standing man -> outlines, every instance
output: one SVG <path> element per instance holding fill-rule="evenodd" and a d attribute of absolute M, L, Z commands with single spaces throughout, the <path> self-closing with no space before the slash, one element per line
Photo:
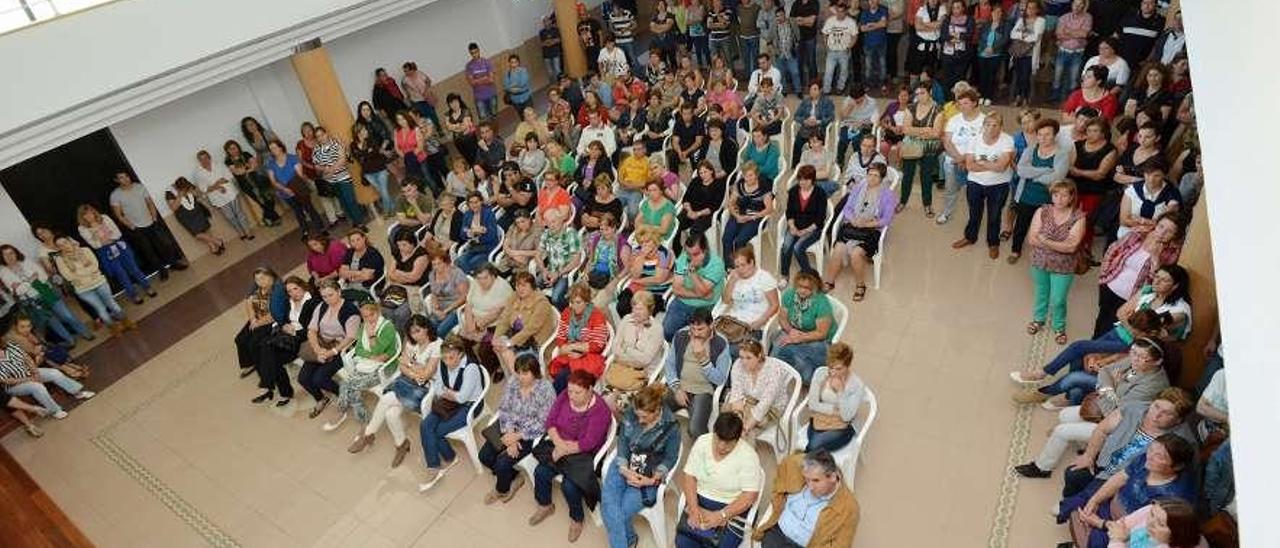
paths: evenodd
<path fill-rule="evenodd" d="M 632 66 L 639 68 L 638 54 L 635 48 L 634 34 L 636 30 L 636 19 L 633 11 L 615 3 L 608 17 L 609 24 L 617 47 L 625 53 L 626 61 Z"/>
<path fill-rule="evenodd" d="M 597 64 L 600 76 L 610 86 L 622 74 L 629 71 L 629 62 L 626 54 L 621 48 L 617 47 L 616 39 L 611 35 L 607 35 L 604 39 L 604 48 L 600 49 L 597 58 Z M 611 94 L 603 93 L 599 95 L 602 102 L 611 103 Z"/>
<path fill-rule="evenodd" d="M 544 17 L 544 27 L 539 33 L 539 37 L 545 69 L 547 73 L 548 81 L 555 81 L 562 72 L 562 65 L 563 49 L 559 31 L 556 25 L 554 17 Z"/>
<path fill-rule="evenodd" d="M 598 72 L 599 68 L 596 63 L 601 48 L 602 40 L 601 26 L 599 22 L 589 17 L 584 4 L 579 3 L 577 7 L 579 20 L 577 31 L 589 65 L 588 70 L 594 72 Z"/>
<path fill-rule="evenodd" d="M 738 9 L 738 36 L 740 43 L 741 58 L 743 62 L 743 73 L 747 73 L 750 68 L 749 63 L 754 61 L 760 49 L 760 41 L 761 33 L 760 28 L 761 0 L 746 0 Z"/>
<path fill-rule="evenodd" d="M 728 67 L 732 69 L 734 60 L 732 51 L 733 37 L 732 29 L 733 21 L 732 12 L 725 7 L 723 0 L 712 0 L 710 10 L 707 15 L 707 24 L 710 48 L 713 55 L 718 55 L 724 59 Z"/>
<path fill-rule="evenodd" d="M 153 201 L 144 187 L 133 181 L 127 172 L 116 172 L 114 178 L 117 188 L 110 193 L 109 202 L 116 219 L 122 227 L 126 229 L 144 262 L 151 267 L 159 269 L 161 280 L 168 280 L 168 270 L 185 270 L 188 265 L 171 233 L 163 222 Z"/>
<path fill-rule="evenodd" d="M 827 53 L 823 78 L 823 93 L 828 94 L 843 92 L 848 76 L 850 61 L 850 51 L 858 34 L 857 23 L 848 14 L 848 7 L 841 3 L 833 4 L 834 17 L 826 19 L 822 27 L 822 33 L 826 38 Z M 837 88 L 832 88 L 833 72 L 839 69 L 839 79 Z"/>
<path fill-rule="evenodd" d="M 416 111 L 431 121 L 439 132 L 441 127 L 437 115 L 436 107 L 438 103 L 438 99 L 432 88 L 433 84 L 431 78 L 417 68 L 416 62 L 409 61 L 402 65 L 403 76 L 401 84 L 408 99 Z M 395 113 L 389 111 L 387 114 L 393 118 Z"/>
<path fill-rule="evenodd" d="M 888 41 L 887 29 L 889 21 L 889 9 L 881 4 L 879 0 L 869 0 L 867 8 L 859 13 L 859 28 L 863 37 L 862 43 L 863 51 L 863 73 L 866 89 L 874 89 L 880 86 L 882 94 L 888 94 L 886 60 Z"/>
<path fill-rule="evenodd" d="M 468 45 L 470 60 L 466 63 L 465 70 L 468 83 L 471 85 L 480 121 L 486 121 L 496 116 L 498 105 L 497 101 L 496 76 L 492 63 L 481 55 L 481 51 L 478 45 L 473 42 Z"/>
<path fill-rule="evenodd" d="M 337 189 L 339 203 L 352 226 L 366 232 L 363 211 L 356 198 L 353 179 L 349 171 L 349 161 L 345 148 L 337 138 L 329 134 L 323 126 L 316 126 L 315 133 L 318 145 L 313 154 L 313 162 L 321 177 Z M 479 54 L 477 48 L 474 53 Z"/>
<path fill-rule="evenodd" d="M 233 176 L 224 164 L 212 162 L 211 155 L 205 150 L 200 150 L 196 156 L 198 164 L 192 175 L 191 181 L 205 194 L 211 205 L 216 207 L 237 233 L 241 240 L 250 240 L 254 238 L 251 232 L 251 222 L 239 199 L 239 193 L 235 186 Z"/>
<path fill-rule="evenodd" d="M 510 103 L 517 113 L 522 115 L 526 107 L 532 106 L 531 78 L 527 69 L 521 65 L 521 61 L 518 55 L 513 54 L 508 57 L 508 69 L 503 79 L 504 92 L 509 96 Z"/>
<path fill-rule="evenodd" d="M 881 4 L 887 8 L 889 15 L 887 23 L 887 53 L 886 57 L 887 73 L 887 79 L 897 82 L 899 76 L 900 56 L 899 57 L 901 40 L 906 31 L 908 17 L 906 16 L 907 0 L 881 0 Z"/>
<path fill-rule="evenodd" d="M 1120 48 L 1119 55 L 1133 68 L 1141 67 L 1143 62 L 1147 59 L 1166 21 L 1156 10 L 1156 0 L 1142 0 L 1137 11 L 1132 12 L 1121 20 L 1118 36 L 1120 41 Z"/>
<path fill-rule="evenodd" d="M 796 42 L 796 52 L 799 63 L 799 73 L 801 82 L 808 82 L 818 77 L 816 58 L 817 53 L 816 44 L 818 28 L 817 24 L 819 11 L 819 0 L 796 0 L 792 3 L 789 15 L 798 30 L 798 38 Z M 795 89 L 798 94 L 803 85 L 803 83 Z"/>

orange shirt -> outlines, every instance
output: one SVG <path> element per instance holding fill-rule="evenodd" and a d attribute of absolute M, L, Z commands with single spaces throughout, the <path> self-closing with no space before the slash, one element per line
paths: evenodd
<path fill-rule="evenodd" d="M 549 188 L 545 187 L 538 191 L 537 206 L 540 215 L 545 215 L 546 212 L 558 208 L 571 206 L 571 199 L 569 193 L 564 189 L 558 187 L 553 190 Z M 571 221 L 571 219 L 563 219 L 566 221 Z"/>

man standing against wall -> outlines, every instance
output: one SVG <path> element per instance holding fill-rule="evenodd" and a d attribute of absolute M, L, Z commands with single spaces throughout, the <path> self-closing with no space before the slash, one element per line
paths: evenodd
<path fill-rule="evenodd" d="M 801 81 L 796 93 L 809 82 L 817 78 L 816 47 L 817 27 L 819 10 L 818 0 L 795 0 L 791 6 L 789 16 L 795 24 L 798 31 L 798 39 L 796 43 L 796 55 L 799 61 L 799 73 Z"/>
<path fill-rule="evenodd" d="M 213 206 L 217 208 L 228 222 L 235 230 L 241 240 L 250 240 L 254 238 L 251 231 L 251 223 L 239 199 L 239 193 L 235 185 L 233 176 L 224 164 L 215 164 L 212 160 L 210 153 L 201 149 L 196 156 L 198 164 L 192 175 L 192 180 Z"/>
<path fill-rule="evenodd" d="M 421 115 L 431 120 L 439 133 L 441 127 L 437 115 L 436 107 L 438 103 L 438 99 L 433 89 L 433 84 L 431 78 L 417 68 L 416 62 L 404 62 L 402 66 L 403 75 L 401 83 L 407 98 Z M 393 118 L 395 113 L 387 112 Z"/>
<path fill-rule="evenodd" d="M 825 21 L 822 27 L 822 33 L 826 38 L 827 54 L 823 79 L 823 92 L 827 94 L 838 93 L 843 91 L 849 75 L 850 61 L 850 51 L 858 34 L 857 22 L 848 15 L 848 6 L 838 3 L 833 5 L 835 15 Z M 832 87 L 833 74 L 838 68 L 839 72 L 838 86 Z"/>
<path fill-rule="evenodd" d="M 760 49 L 760 39 L 759 18 L 761 11 L 761 0 L 746 0 L 738 9 L 738 36 L 740 43 L 741 58 L 743 66 L 743 74 L 749 73 L 752 68 L 749 63 L 754 62 Z"/>
<path fill-rule="evenodd" d="M 556 25 L 554 17 L 544 17 L 544 28 L 540 31 L 539 36 L 542 51 L 542 55 L 549 82 L 554 82 L 562 72 L 562 59 L 563 53 L 559 31 Z"/>
<path fill-rule="evenodd" d="M 636 19 L 633 12 L 618 4 L 614 4 L 612 11 L 607 16 L 616 46 L 623 51 L 630 66 L 639 67 L 639 62 L 635 46 L 634 35 L 636 28 Z"/>
<path fill-rule="evenodd" d="M 117 188 L 110 193 L 109 202 L 115 217 L 121 226 L 125 228 L 132 237 L 132 242 L 147 265 L 159 269 L 161 280 L 168 280 L 168 269 L 185 270 L 188 265 L 172 235 L 164 224 L 153 201 L 144 187 L 133 181 L 127 172 L 116 172 L 114 178 Z"/>
<path fill-rule="evenodd" d="M 467 81 L 471 85 L 476 103 L 477 112 L 481 121 L 486 121 L 496 116 L 498 105 L 497 101 L 496 78 L 492 63 L 486 58 L 482 56 L 479 46 L 473 42 L 468 45 L 470 58 L 465 67 Z"/>

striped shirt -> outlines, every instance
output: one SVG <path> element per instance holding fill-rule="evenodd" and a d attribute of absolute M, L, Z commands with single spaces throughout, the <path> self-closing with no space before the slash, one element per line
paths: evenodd
<path fill-rule="evenodd" d="M 26 353 L 18 343 L 13 341 L 8 341 L 4 348 L 3 357 L 0 357 L 0 378 L 11 380 L 23 379 L 29 377 L 33 372 Z"/>
<path fill-rule="evenodd" d="M 342 144 L 336 139 L 332 139 L 328 142 L 320 145 L 313 151 L 313 163 L 319 168 L 323 168 L 336 165 L 339 163 L 342 153 Z M 341 182 L 350 180 L 351 177 L 347 168 L 344 166 L 341 170 L 326 174 L 322 177 L 327 181 L 332 182 Z"/>

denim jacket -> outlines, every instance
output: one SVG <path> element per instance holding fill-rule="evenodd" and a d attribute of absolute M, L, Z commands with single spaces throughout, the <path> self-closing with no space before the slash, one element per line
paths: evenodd
<path fill-rule="evenodd" d="M 481 225 L 485 228 L 485 233 L 474 242 L 487 249 L 498 245 L 499 241 L 498 227 L 494 213 L 488 206 L 483 206 L 481 212 Z M 462 216 L 462 229 L 464 233 L 469 235 L 469 231 L 473 221 L 474 212 L 469 209 Z"/>
<path fill-rule="evenodd" d="M 729 353 L 729 346 L 727 341 L 721 334 L 713 333 L 710 343 L 710 352 L 714 357 L 712 361 L 702 367 L 703 372 L 709 382 L 717 386 L 724 385 L 728 378 L 729 371 L 733 361 Z M 680 371 L 684 353 L 690 341 L 689 327 L 685 327 L 676 333 L 671 342 L 671 350 L 668 354 L 664 366 L 664 372 L 667 386 L 673 389 L 680 387 Z"/>
<path fill-rule="evenodd" d="M 681 433 L 671 411 L 663 406 L 657 424 L 647 429 L 639 422 L 633 407 L 628 408 L 620 425 L 615 462 L 619 469 L 628 469 L 632 453 L 660 453 L 662 460 L 654 467 L 654 475 L 663 476 L 676 467 L 679 457 L 681 441 Z"/>

